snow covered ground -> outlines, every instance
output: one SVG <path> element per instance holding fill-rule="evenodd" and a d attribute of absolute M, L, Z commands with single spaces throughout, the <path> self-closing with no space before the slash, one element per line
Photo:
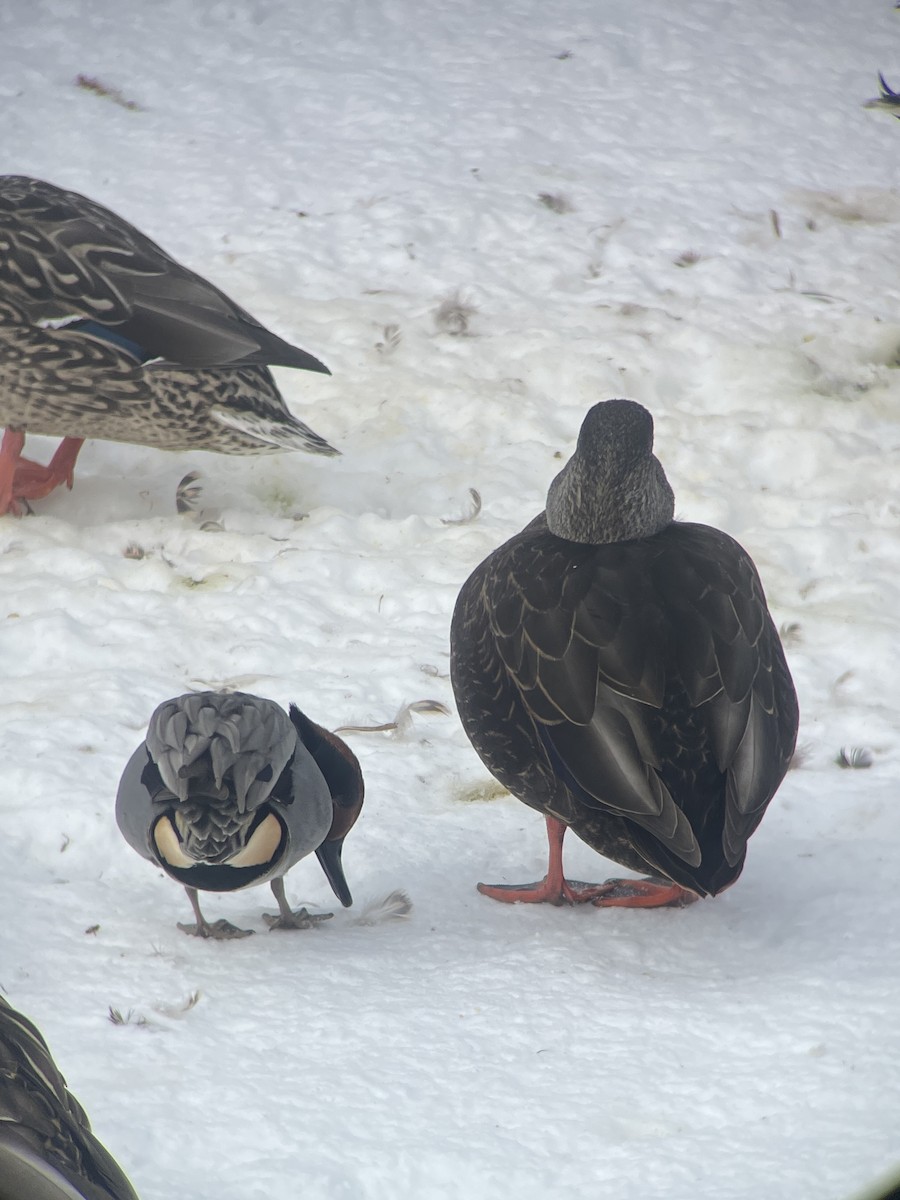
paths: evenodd
<path fill-rule="evenodd" d="M 298 455 L 245 460 L 91 443 L 82 452 L 75 488 L 38 502 L 33 518 L 0 520 L 0 862 L 4 907 L 0 982 L 9 1000 L 37 1022 L 96 1128 L 147 1200 L 391 1200 L 641 1194 L 651 1200 L 841 1199 L 900 1158 L 898 834 L 900 830 L 900 285 L 900 123 L 860 107 L 877 89 L 876 70 L 900 82 L 900 18 L 888 0 L 801 6 L 791 0 L 505 0 L 327 0 L 37 1 L 0 10 L 0 171 L 41 176 L 112 207 L 279 332 L 327 361 L 334 378 L 277 372 L 294 411 L 345 453 L 338 461 Z M 233 687 L 300 704 L 328 726 L 387 722 L 404 703 L 429 697 L 451 706 L 446 631 L 457 590 L 477 561 L 536 513 L 590 403 L 620 394 L 648 405 L 681 517 L 721 525 L 754 554 L 786 641 L 803 708 L 802 754 L 754 839 L 741 883 L 716 901 L 659 913 L 498 906 L 475 893 L 474 883 L 540 877 L 546 861 L 541 819 L 493 787 L 453 716 L 419 715 L 400 736 L 348 734 L 367 775 L 368 803 L 344 850 L 355 906 L 314 933 L 267 934 L 260 915 L 274 906 L 265 888 L 205 900 L 205 911 L 260 930 L 244 942 L 203 944 L 175 929 L 191 912 L 182 890 L 128 850 L 113 821 L 116 780 L 159 701 L 192 688 Z M 355 925 L 361 907 L 402 886 L 416 905 L 407 922 Z M 288 898 L 331 909 L 333 898 L 314 858 L 288 876 Z M 201 517 L 175 515 L 175 486 L 193 468 L 205 475 Z M 608 865 L 570 838 L 565 862 L 576 878 L 604 879 Z M 840 749 L 865 748 L 870 769 L 840 769 Z M 118 94 L 76 86 L 79 74 Z"/>

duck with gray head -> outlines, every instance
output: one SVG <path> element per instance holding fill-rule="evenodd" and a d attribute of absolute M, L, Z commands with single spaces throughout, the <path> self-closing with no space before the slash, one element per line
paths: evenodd
<path fill-rule="evenodd" d="M 360 814 L 365 788 L 358 760 L 340 738 L 311 721 L 293 704 L 288 715 L 276 702 L 244 693 L 203 692 L 184 695 L 162 703 L 151 716 L 146 739 L 131 756 L 119 783 L 115 817 L 126 840 L 140 855 L 155 863 L 185 887 L 197 921 L 178 925 L 184 932 L 206 938 L 238 938 L 251 934 L 222 919 L 210 924 L 200 910 L 198 890 L 225 892 L 269 881 L 279 907 L 279 915 L 265 918 L 271 929 L 304 929 L 332 915 L 310 915 L 305 908 L 292 913 L 285 896 L 283 875 L 301 859 L 314 851 L 336 896 L 346 908 L 353 904 L 340 857 L 344 839 Z"/>
<path fill-rule="evenodd" d="M 85 438 L 97 438 L 173 450 L 199 449 L 229 454 L 261 454 L 295 449 L 328 456 L 340 453 L 289 412 L 271 374 L 270 364 L 330 373 L 320 361 L 272 333 L 205 279 L 184 267 L 118 215 L 79 194 L 30 177 L 0 175 L 0 426 L 7 427 L 0 448 L 0 513 L 19 513 L 29 500 L 41 498 L 64 482 L 71 488 L 75 461 Z M 21 456 L 28 431 L 64 439 L 47 467 Z"/>
<path fill-rule="evenodd" d="M 86 1113 L 70 1092 L 39 1030 L 0 996 L 0 1200 L 138 1200 L 134 1190 L 121 1168 L 92 1132 Z"/>
<path fill-rule="evenodd" d="M 486 767 L 513 795 L 545 815 L 550 849 L 548 874 L 542 882 L 519 886 L 479 884 L 479 890 L 496 900 L 644 907 L 679 906 L 728 888 L 742 872 L 748 840 L 785 775 L 795 746 L 799 715 L 795 690 L 753 561 L 726 533 L 704 525 L 675 522 L 673 493 L 653 451 L 653 419 L 641 405 L 624 399 L 595 404 L 584 419 L 575 453 L 550 486 L 546 511 L 482 562 L 462 586 L 451 627 L 451 676 L 463 727 Z M 650 878 L 586 884 L 564 879 L 562 841 L 568 828 L 599 853 Z"/>

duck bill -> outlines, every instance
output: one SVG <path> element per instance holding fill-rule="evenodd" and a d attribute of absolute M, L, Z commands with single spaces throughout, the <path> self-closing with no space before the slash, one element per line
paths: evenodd
<path fill-rule="evenodd" d="M 344 907 L 352 906 L 352 897 L 345 876 L 341 859 L 342 849 L 344 838 L 324 841 L 316 851 L 317 858 L 336 896 Z"/>

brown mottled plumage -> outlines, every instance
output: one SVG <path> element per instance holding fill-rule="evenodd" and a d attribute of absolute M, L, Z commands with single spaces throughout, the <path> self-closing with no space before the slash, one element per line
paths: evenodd
<path fill-rule="evenodd" d="M 83 196 L 28 177 L 0 176 L 0 424 L 8 427 L 0 454 L 0 513 L 19 510 L 19 501 L 38 498 L 70 478 L 82 439 L 99 438 L 174 450 L 201 449 L 233 454 L 254 454 L 293 449 L 334 456 L 338 452 L 288 411 L 267 366 L 278 365 L 329 373 L 319 360 L 271 333 L 218 289 L 177 262 L 122 218 Z M 26 432 L 66 438 L 48 469 L 21 457 Z"/>

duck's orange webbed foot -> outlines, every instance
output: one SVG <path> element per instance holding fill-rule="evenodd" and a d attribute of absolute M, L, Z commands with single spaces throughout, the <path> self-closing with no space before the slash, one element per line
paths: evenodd
<path fill-rule="evenodd" d="M 21 430 L 7 429 L 0 444 L 0 515 L 8 513 L 18 516 L 28 509 L 27 501 L 42 498 L 62 484 L 72 487 L 75 462 L 84 439 L 65 438 L 57 449 L 50 463 L 44 466 L 22 456 L 25 439 L 25 434 Z"/>
<path fill-rule="evenodd" d="M 594 905 L 600 907 L 626 907 L 639 908 L 684 907 L 699 900 L 698 894 L 668 880 L 656 879 L 610 879 L 598 889 L 601 894 L 591 900 Z"/>
<path fill-rule="evenodd" d="M 591 884 L 564 878 L 562 863 L 562 849 L 566 828 L 565 824 L 557 818 L 547 814 L 546 821 L 549 849 L 548 873 L 542 881 L 523 885 L 495 885 L 477 884 L 478 891 L 491 898 L 506 903 L 549 903 L 557 906 L 591 903 L 599 907 L 638 907 L 642 908 L 683 907 L 696 901 L 700 897 L 694 892 L 663 878 L 629 879 L 612 879 L 600 884 Z"/>
<path fill-rule="evenodd" d="M 476 886 L 480 893 L 496 900 L 506 903 L 549 903 L 557 906 L 581 904 L 591 902 L 599 903 L 601 897 L 605 895 L 607 884 L 594 885 L 569 879 L 551 880 L 549 875 L 541 881 L 520 885 L 492 885 L 480 883 Z"/>
<path fill-rule="evenodd" d="M 71 490 L 74 479 L 74 467 L 84 439 L 72 438 L 64 438 L 48 465 L 43 466 L 28 459 L 20 458 L 16 462 L 13 483 L 13 495 L 16 500 L 30 500 L 43 498 L 60 485 L 64 484 Z"/>

